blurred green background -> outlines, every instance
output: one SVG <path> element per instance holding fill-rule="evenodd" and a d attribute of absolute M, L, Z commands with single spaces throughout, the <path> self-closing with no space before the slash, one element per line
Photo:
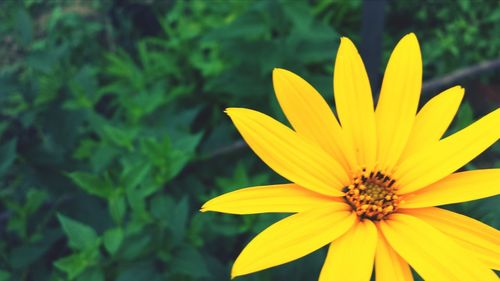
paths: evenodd
<path fill-rule="evenodd" d="M 311 82 L 332 105 L 332 70 L 340 35 L 347 36 L 362 46 L 361 28 L 377 14 L 363 13 L 363 1 L 243 1 L 102 1 L 88 0 L 58 1 L 12 1 L 0 2 L 0 280 L 93 280 L 141 281 L 168 280 L 181 281 L 228 280 L 231 264 L 250 238 L 283 215 L 239 216 L 198 212 L 200 205 L 214 196 L 243 187 L 285 181 L 271 172 L 245 145 L 222 110 L 228 106 L 247 107 L 265 112 L 285 122 L 272 91 L 271 71 L 275 66 L 292 70 Z M 424 81 L 438 79 L 455 71 L 500 58 L 500 11 L 497 1 L 389 1 L 382 10 L 385 20 L 380 43 L 381 52 L 375 54 L 375 88 L 394 44 L 406 33 L 415 32 L 420 39 L 424 62 Z M 451 83 L 466 86 L 466 98 L 449 132 L 456 131 L 500 105 L 500 75 L 498 68 L 466 75 Z M 316 280 L 325 254 L 323 249 L 295 262 L 237 280 Z M 499 196 L 447 207 L 500 228 Z M 500 149 L 498 143 L 465 168 L 500 167 Z M 439 84 L 424 91 L 423 102 L 447 86 Z"/>

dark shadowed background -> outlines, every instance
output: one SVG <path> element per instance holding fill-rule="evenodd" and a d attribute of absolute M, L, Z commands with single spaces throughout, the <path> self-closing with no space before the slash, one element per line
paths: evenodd
<path fill-rule="evenodd" d="M 223 111 L 228 106 L 247 107 L 259 110 L 286 122 L 273 94 L 271 72 L 276 67 L 289 69 L 310 81 L 333 105 L 332 84 L 333 64 L 340 36 L 348 36 L 358 45 L 367 64 L 374 89 L 378 88 L 389 55 L 397 41 L 406 33 L 415 32 L 420 41 L 423 54 L 425 83 L 422 103 L 449 86 L 460 84 L 466 88 L 465 100 L 449 132 L 456 131 L 500 105 L 500 9 L 496 0 L 426 1 L 333 1 L 329 0 L 291 1 L 207 1 L 69 0 L 65 1 L 5 0 L 0 2 L 0 280 L 154 281 L 159 280 L 188 281 L 228 280 L 232 263 L 249 239 L 283 215 L 240 216 L 198 212 L 200 205 L 214 196 L 243 187 L 284 181 L 263 164 L 244 144 Z M 281 280 L 298 281 L 316 279 L 325 254 L 323 249 L 298 261 L 238 279 L 261 281 Z M 500 228 L 499 196 L 446 207 Z M 500 148 L 497 144 L 465 168 L 500 167 Z"/>

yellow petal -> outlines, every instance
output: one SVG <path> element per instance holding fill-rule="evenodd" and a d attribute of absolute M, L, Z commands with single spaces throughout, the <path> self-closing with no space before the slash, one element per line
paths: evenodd
<path fill-rule="evenodd" d="M 357 162 L 368 170 L 372 170 L 375 163 L 376 155 L 376 141 L 375 118 L 371 89 L 367 74 L 362 60 L 354 44 L 347 37 L 342 37 L 335 64 L 334 73 L 334 90 L 336 107 L 342 127 L 348 141 L 354 144 L 356 153 Z"/>
<path fill-rule="evenodd" d="M 336 196 L 343 196 L 343 192 L 339 191 L 350 181 L 343 167 L 331 156 L 319 147 L 310 142 L 279 122 L 264 114 L 253 110 L 241 108 L 230 108 L 226 111 L 232 120 L 244 139 L 257 155 L 270 167 L 279 174 L 289 180 L 299 185 L 316 192 L 327 195 Z"/>
<path fill-rule="evenodd" d="M 378 242 L 376 250 L 375 259 L 375 265 L 376 281 L 385 281 L 389 280 L 394 281 L 413 281 L 413 277 L 410 269 L 408 263 L 401 258 L 392 248 L 388 243 L 381 233 L 378 237 Z"/>
<path fill-rule="evenodd" d="M 423 220 L 445 234 L 451 237 L 461 246 L 483 263 L 490 268 L 500 270 L 500 232 L 497 230 L 483 223 L 463 215 L 458 214 L 453 212 L 438 208 L 425 208 L 423 209 L 402 210 L 405 212 Z"/>
<path fill-rule="evenodd" d="M 378 164 L 381 170 L 389 172 L 398 160 L 407 142 L 414 121 L 421 89 L 422 79 L 422 63 L 420 49 L 416 36 L 412 33 L 402 38 L 395 48 L 390 58 L 386 69 L 376 110 L 376 123 L 378 142 Z"/>
<path fill-rule="evenodd" d="M 476 280 L 498 280 L 495 273 L 481 263 L 467 251 L 461 247 L 449 237 L 422 220 L 406 214 L 392 214 L 389 220 L 381 221 L 380 225 L 380 229 L 392 248 L 415 269 L 420 276 L 425 280 L 461 280 L 465 281 Z"/>
<path fill-rule="evenodd" d="M 470 161 L 498 140 L 500 133 L 498 129 L 500 125 L 500 108 L 499 108 L 462 130 L 430 146 L 424 151 L 413 155 L 403 161 L 394 174 L 400 186 L 400 193 L 408 193 L 422 188 L 441 179 L 455 171 Z"/>
<path fill-rule="evenodd" d="M 377 231 L 375 225 L 369 220 L 358 221 L 347 233 L 331 243 L 328 254 L 320 274 L 319 281 L 341 280 L 358 281 L 369 281 L 372 273 L 375 252 L 377 241 Z"/>
<path fill-rule="evenodd" d="M 404 202 L 400 207 L 405 208 L 417 208 L 435 206 L 468 201 L 483 198 L 500 194 L 500 169 L 483 169 L 456 173 L 448 176 L 428 186 L 413 193 L 409 194 L 405 197 Z"/>
<path fill-rule="evenodd" d="M 352 145 L 344 141 L 341 128 L 329 106 L 321 95 L 307 82 L 297 75 L 289 71 L 282 69 L 274 69 L 273 74 L 273 82 L 275 93 L 280 105 L 291 124 L 297 133 L 307 138 L 316 143 L 333 156 L 346 170 L 355 163 L 349 164 L 349 160 L 353 161 L 352 157 L 347 158 L 346 156 L 351 156 L 346 152 L 353 151 Z"/>
<path fill-rule="evenodd" d="M 212 211 L 235 214 L 251 214 L 277 212 L 290 213 L 301 212 L 323 205 L 336 205 L 340 204 L 345 205 L 343 201 L 337 197 L 331 197 L 325 196 L 301 187 L 295 184 L 279 184 L 275 185 L 271 185 L 246 188 L 227 193 L 212 199 L 207 202 L 201 207 L 201 212 Z"/>
<path fill-rule="evenodd" d="M 431 144 L 438 141 L 441 138 L 452 121 L 458 109 L 464 94 L 464 89 L 459 86 L 455 86 L 441 93 L 428 101 L 418 113 L 416 117 L 406 146 L 402 154 L 400 161 L 406 158 L 410 155 L 416 153 Z"/>
<path fill-rule="evenodd" d="M 232 277 L 240 276 L 286 263 L 304 256 L 316 250 L 329 243 L 346 232 L 355 223 L 356 215 L 348 210 L 347 204 L 343 206 L 330 206 L 317 208 L 293 215 L 278 222 L 272 225 L 254 238 L 245 248 L 234 263 L 232 271 Z"/>

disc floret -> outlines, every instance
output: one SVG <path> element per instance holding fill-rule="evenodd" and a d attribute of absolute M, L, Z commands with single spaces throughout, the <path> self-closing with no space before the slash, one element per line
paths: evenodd
<path fill-rule="evenodd" d="M 397 188 L 396 180 L 393 179 L 388 175 L 380 171 L 373 171 L 369 172 L 362 168 L 362 172 L 353 177 L 352 183 L 342 189 L 345 193 L 344 199 L 353 209 L 361 219 L 380 220 L 386 218 L 392 213 L 396 211 L 401 200 L 399 196 L 396 194 Z"/>

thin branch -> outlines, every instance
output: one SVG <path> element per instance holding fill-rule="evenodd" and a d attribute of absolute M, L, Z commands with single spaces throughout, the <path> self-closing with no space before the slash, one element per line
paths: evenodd
<path fill-rule="evenodd" d="M 219 149 L 214 150 L 214 152 L 210 154 L 206 157 L 203 159 L 210 159 L 219 156 L 223 155 L 230 154 L 243 148 L 247 147 L 247 144 L 242 140 L 238 140 L 228 145 L 223 147 L 217 148 Z"/>
<path fill-rule="evenodd" d="M 428 92 L 439 89 L 457 82 L 466 78 L 478 75 L 482 73 L 490 71 L 500 67 L 500 58 L 496 59 L 482 62 L 476 65 L 471 66 L 460 69 L 442 77 L 434 79 L 424 83 L 422 89 L 423 92 Z"/>

